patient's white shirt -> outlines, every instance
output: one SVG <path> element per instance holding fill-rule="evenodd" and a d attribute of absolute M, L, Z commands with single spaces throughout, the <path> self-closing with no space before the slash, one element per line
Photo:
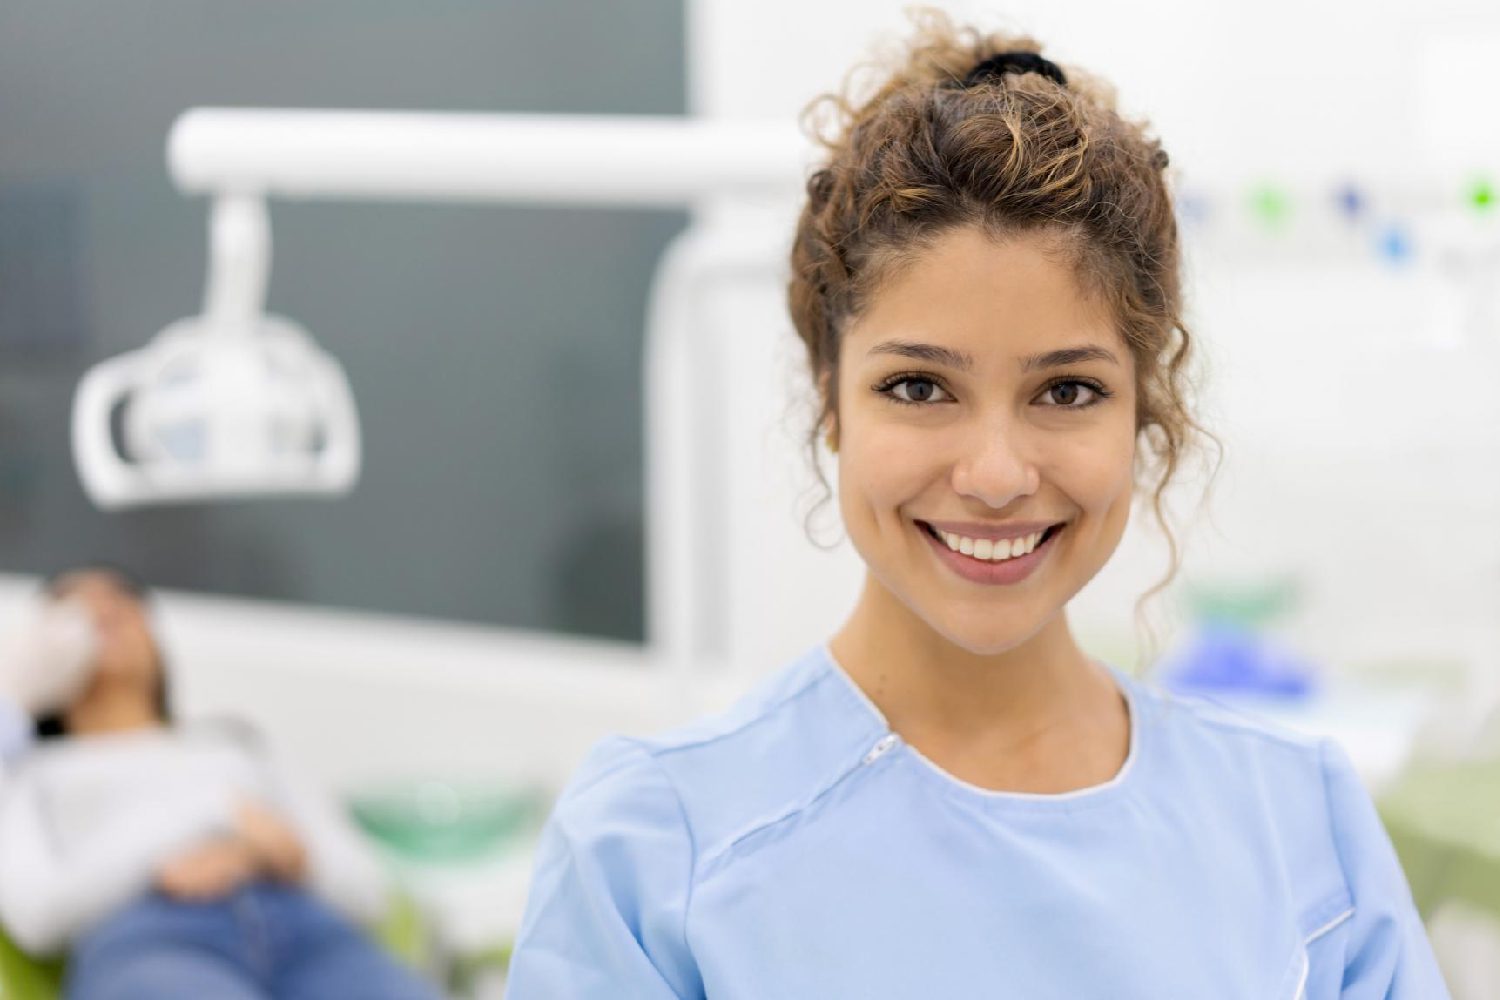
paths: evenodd
<path fill-rule="evenodd" d="M 247 728 L 227 722 L 44 741 L 19 757 L 0 787 L 0 921 L 21 947 L 38 954 L 58 951 L 90 927 L 152 888 L 158 867 L 174 856 L 208 839 L 233 832 L 238 803 L 251 799 L 277 812 L 297 830 L 309 855 L 306 889 L 358 922 L 377 920 L 386 900 L 385 877 L 374 854 L 334 803 L 276 759 Z"/>

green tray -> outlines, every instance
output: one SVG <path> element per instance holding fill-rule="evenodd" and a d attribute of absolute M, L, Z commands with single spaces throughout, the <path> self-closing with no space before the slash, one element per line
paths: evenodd
<path fill-rule="evenodd" d="M 523 835 L 533 832 L 545 817 L 549 798 L 537 788 L 485 788 L 434 781 L 418 781 L 364 791 L 349 797 L 349 809 L 362 830 L 403 859 L 427 862 L 448 862 L 470 860 L 497 851 Z"/>

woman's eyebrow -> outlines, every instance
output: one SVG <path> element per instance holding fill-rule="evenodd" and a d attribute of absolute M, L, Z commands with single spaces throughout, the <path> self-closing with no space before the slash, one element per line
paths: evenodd
<path fill-rule="evenodd" d="M 891 354 L 952 368 L 967 372 L 973 370 L 973 360 L 971 356 L 963 352 L 940 346 L 913 342 L 892 340 L 875 344 L 867 354 Z"/>
<path fill-rule="evenodd" d="M 1022 360 L 1022 371 L 1029 372 L 1047 368 L 1071 365 L 1096 360 L 1118 365 L 1119 361 L 1113 353 L 1102 347 L 1095 345 L 1086 345 L 1078 347 L 1061 349 L 1027 357 Z"/>
<path fill-rule="evenodd" d="M 893 340 L 880 342 L 870 349 L 869 354 L 890 354 L 971 372 L 974 366 L 972 357 L 966 353 L 938 345 Z M 1118 365 L 1118 359 L 1112 352 L 1098 345 L 1084 345 L 1077 347 L 1060 349 L 1026 357 L 1021 360 L 1021 370 L 1026 372 L 1081 363 L 1094 360 L 1103 361 Z"/>

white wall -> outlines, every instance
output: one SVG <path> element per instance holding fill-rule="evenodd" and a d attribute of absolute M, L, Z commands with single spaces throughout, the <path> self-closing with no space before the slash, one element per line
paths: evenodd
<path fill-rule="evenodd" d="M 1500 152 L 1500 136 L 1491 126 L 1441 138 L 1427 133 L 1419 147 L 1408 132 L 1426 120 L 1452 122 L 1464 108 L 1489 120 L 1482 68 L 1500 43 L 1500 10 L 1482 0 L 1448 0 L 1374 8 L 1341 0 L 1194 3 L 1184 0 L 1129 4 L 1082 0 L 1066 4 L 1029 0 L 1000 4 L 957 0 L 935 5 L 982 25 L 1031 33 L 1060 62 L 1073 62 L 1105 76 L 1117 86 L 1125 109 L 1155 121 L 1175 161 L 1205 175 L 1235 175 L 1247 169 L 1293 175 L 1310 169 L 1368 171 L 1373 165 L 1415 159 L 1449 160 L 1454 150 L 1465 151 L 1470 162 Z M 895 0 L 824 0 L 815 4 L 778 0 L 747 4 L 726 0 L 697 0 L 690 4 L 690 107 L 700 115 L 759 118 L 793 116 L 814 94 L 835 88 L 845 70 L 867 55 L 872 46 L 904 34 L 903 3 Z"/>

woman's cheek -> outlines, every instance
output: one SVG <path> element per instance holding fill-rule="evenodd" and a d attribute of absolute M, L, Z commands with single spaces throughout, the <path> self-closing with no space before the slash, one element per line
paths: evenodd
<path fill-rule="evenodd" d="M 1054 451 L 1048 478 L 1060 484 L 1071 484 L 1076 498 L 1081 501 L 1096 497 L 1100 503 L 1109 503 L 1122 488 L 1128 488 L 1132 478 L 1134 466 L 1134 438 L 1111 429 L 1103 432 L 1060 442 Z"/>
<path fill-rule="evenodd" d="M 841 469 L 845 471 L 844 486 L 883 506 L 896 506 L 906 503 L 928 486 L 941 469 L 942 436 L 930 429 L 891 423 L 876 427 L 867 427 L 852 435 L 848 447 L 841 449 Z"/>

